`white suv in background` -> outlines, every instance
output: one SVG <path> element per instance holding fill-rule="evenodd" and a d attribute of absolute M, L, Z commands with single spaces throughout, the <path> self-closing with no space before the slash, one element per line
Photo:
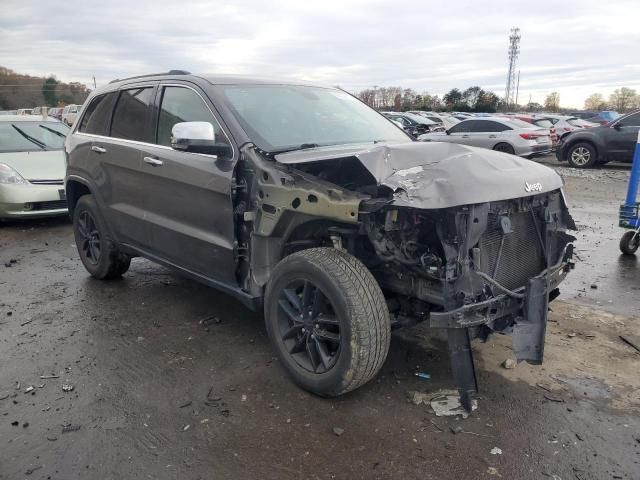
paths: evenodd
<path fill-rule="evenodd" d="M 68 126 L 72 126 L 77 116 L 81 109 L 81 105 L 70 104 L 64 107 L 62 114 L 62 122 L 68 125 Z"/>

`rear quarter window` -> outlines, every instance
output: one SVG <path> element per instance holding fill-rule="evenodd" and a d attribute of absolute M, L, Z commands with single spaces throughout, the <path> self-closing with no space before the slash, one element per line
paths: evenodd
<path fill-rule="evenodd" d="M 109 121 L 117 92 L 112 92 L 97 96 L 91 100 L 86 109 L 79 126 L 78 131 L 97 135 L 108 136 L 108 131 Z"/>
<path fill-rule="evenodd" d="M 148 141 L 146 133 L 148 122 L 148 114 L 149 108 L 152 98 L 153 87 L 141 87 L 121 91 L 117 101 L 113 115 L 111 126 L 111 137 L 146 142 Z"/>

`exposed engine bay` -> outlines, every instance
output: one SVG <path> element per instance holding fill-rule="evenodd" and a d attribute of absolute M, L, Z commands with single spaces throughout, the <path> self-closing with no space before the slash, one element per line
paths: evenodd
<path fill-rule="evenodd" d="M 238 169 L 234 194 L 236 208 L 239 267 L 236 275 L 244 290 L 258 294 L 267 282 L 271 271 L 281 258 L 300 249 L 323 246 L 342 249 L 361 260 L 375 277 L 386 297 L 392 327 L 427 321 L 431 327 L 447 329 L 452 370 L 464 408 L 471 409 L 471 395 L 478 390 L 470 344 L 473 338 L 487 339 L 493 331 L 512 333 L 516 359 L 537 364 L 542 363 L 548 303 L 558 294 L 558 285 L 572 267 L 573 237 L 565 232 L 575 228 L 562 193 L 562 181 L 555 172 L 538 164 L 506 155 L 495 162 L 495 153 L 453 144 L 409 144 L 397 146 L 358 147 L 336 150 L 299 151 L 272 157 L 250 146 L 245 149 Z M 541 185 L 536 192 L 526 192 L 525 187 L 533 183 Z M 526 177 L 514 182 L 515 170 Z"/>

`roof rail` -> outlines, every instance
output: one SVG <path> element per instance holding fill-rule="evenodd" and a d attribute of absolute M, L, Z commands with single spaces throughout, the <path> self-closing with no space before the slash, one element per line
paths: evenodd
<path fill-rule="evenodd" d="M 167 72 L 164 72 L 149 74 L 135 76 L 119 79 L 115 79 L 109 82 L 109 84 L 115 83 L 120 81 L 141 78 L 156 76 L 163 75 L 189 75 L 192 73 L 185 70 L 173 69 Z"/>

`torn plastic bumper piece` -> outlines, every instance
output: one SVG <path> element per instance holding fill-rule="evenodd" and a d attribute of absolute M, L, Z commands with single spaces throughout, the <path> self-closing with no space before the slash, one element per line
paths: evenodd
<path fill-rule="evenodd" d="M 482 325 L 492 325 L 495 320 L 511 315 L 516 319 L 513 329 L 513 346 L 517 361 L 526 361 L 533 364 L 541 364 L 543 358 L 549 299 L 550 294 L 564 278 L 572 266 L 567 262 L 562 262 L 553 268 L 529 280 L 527 286 L 518 290 L 522 298 L 506 295 L 501 295 L 486 301 L 467 305 L 448 312 L 432 312 L 429 319 L 431 327 L 448 329 L 448 347 L 452 374 L 458 390 L 461 404 L 466 411 L 471 412 L 472 396 L 478 389 L 471 343 L 470 328 Z"/>

